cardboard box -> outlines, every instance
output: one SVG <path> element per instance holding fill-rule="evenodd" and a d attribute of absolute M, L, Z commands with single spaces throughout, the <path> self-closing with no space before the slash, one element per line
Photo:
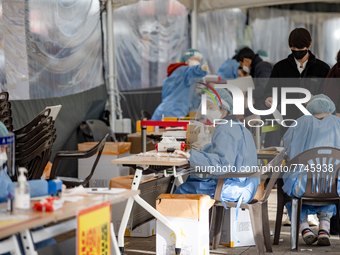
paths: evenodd
<path fill-rule="evenodd" d="M 250 246 L 254 246 L 255 244 L 251 223 L 250 221 L 249 210 L 245 210 L 239 209 L 238 218 L 236 224 L 234 223 L 236 208 L 231 208 L 227 210 L 224 210 L 221 234 L 220 245 L 228 247 L 237 247 Z M 214 224 L 211 229 L 210 234 L 210 244 L 213 240 Z M 239 240 L 239 244 L 233 234 L 233 230 L 236 225 L 236 231 L 235 235 Z M 215 223 L 215 214 L 214 216 L 213 223 Z"/>
<path fill-rule="evenodd" d="M 122 143 L 106 142 L 106 143 L 101 156 L 94 173 L 89 183 L 89 187 L 109 187 L 109 183 L 111 179 L 118 176 L 122 176 L 129 175 L 130 170 L 129 167 L 124 167 L 121 165 L 111 164 L 111 160 L 124 157 L 130 155 L 130 151 L 131 143 Z M 78 178 L 86 178 L 90 173 L 97 155 L 97 154 L 89 158 L 83 159 L 78 159 Z M 78 150 L 81 151 L 87 150 L 91 148 L 97 144 L 96 142 L 88 142 L 84 143 L 78 144 Z"/>
<path fill-rule="evenodd" d="M 163 194 L 156 200 L 156 209 L 174 224 L 180 227 L 181 231 L 182 244 L 181 255 L 209 255 L 209 208 L 215 203 L 209 196 L 203 195 L 181 195 Z M 173 232 L 161 222 L 157 219 L 156 230 L 156 255 L 172 255 L 175 251 L 175 236 Z"/>
<path fill-rule="evenodd" d="M 191 144 L 197 141 L 198 139 L 198 135 L 200 132 L 201 127 L 198 127 L 194 124 L 188 124 L 187 127 L 187 133 L 186 137 L 187 141 L 186 142 L 188 151 L 190 148 L 191 150 Z M 208 126 L 208 130 L 210 131 L 211 137 L 215 128 L 214 126 Z M 195 128 L 197 127 L 197 129 Z"/>
<path fill-rule="evenodd" d="M 129 134 L 128 137 L 128 142 L 132 143 L 131 144 L 131 148 L 130 153 L 133 154 L 137 154 L 141 152 L 141 132 L 136 132 L 138 133 Z M 147 151 L 154 150 L 154 146 L 157 144 L 154 144 L 152 139 L 148 138 L 145 140 L 147 141 L 147 145 L 146 147 Z"/>

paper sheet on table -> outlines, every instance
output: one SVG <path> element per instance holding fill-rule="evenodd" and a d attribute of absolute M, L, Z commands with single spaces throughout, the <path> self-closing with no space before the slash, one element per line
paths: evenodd
<path fill-rule="evenodd" d="M 30 218 L 28 216 L 20 215 L 8 214 L 4 213 L 0 213 L 0 228 L 3 227 L 17 223 L 26 220 Z"/>
<path fill-rule="evenodd" d="M 88 194 L 117 194 L 122 193 L 126 191 L 127 191 L 127 189 L 119 188 L 110 188 L 112 189 L 106 188 L 85 188 L 85 190 L 86 190 Z"/>
<path fill-rule="evenodd" d="M 235 79 L 231 80 L 227 80 L 227 84 L 234 85 L 241 89 L 243 91 L 247 91 L 247 90 L 250 86 L 253 89 L 255 89 L 254 83 L 252 77 L 250 76 L 246 76 L 248 77 L 242 77 Z"/>
<path fill-rule="evenodd" d="M 79 186 L 71 189 L 67 189 L 64 193 L 63 191 L 63 198 L 67 197 L 68 196 L 88 196 L 88 194 L 83 186 Z"/>
<path fill-rule="evenodd" d="M 57 105 L 53 106 L 49 106 L 44 109 L 51 109 L 51 111 L 49 117 L 50 115 L 53 119 L 54 120 L 55 120 L 62 106 L 63 105 Z"/>
<path fill-rule="evenodd" d="M 66 202 L 76 202 L 83 199 L 85 197 L 83 196 L 63 196 L 63 200 Z"/>

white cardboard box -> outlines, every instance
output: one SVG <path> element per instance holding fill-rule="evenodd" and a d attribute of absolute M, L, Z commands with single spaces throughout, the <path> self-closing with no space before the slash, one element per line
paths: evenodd
<path fill-rule="evenodd" d="M 231 208 L 224 211 L 222 226 L 220 244 L 221 245 L 229 247 L 237 247 L 250 246 L 254 246 L 255 244 L 251 223 L 249 214 L 249 210 L 245 210 L 239 209 L 238 217 L 236 225 L 236 231 L 235 235 L 239 240 L 239 244 L 233 234 L 234 226 L 235 226 L 234 222 L 236 210 L 235 208 Z M 212 244 L 214 230 L 214 224 L 210 232 L 210 241 Z M 214 219 L 213 223 L 215 223 L 215 215 Z"/>
<path fill-rule="evenodd" d="M 149 237 L 155 235 L 156 221 L 155 219 L 152 220 L 136 228 L 132 231 L 130 231 L 130 221 L 128 221 L 127 227 L 125 231 L 125 236 L 136 237 Z M 111 211 L 112 217 L 111 215 L 111 220 L 114 225 L 115 236 L 116 235 L 117 236 L 125 208 L 127 202 L 126 201 L 116 204 L 111 207 Z"/>
<path fill-rule="evenodd" d="M 172 217 L 165 217 L 173 223 L 181 228 L 182 247 L 181 251 L 181 255 L 209 255 L 209 215 L 208 210 L 205 214 L 201 215 L 200 219 L 195 219 Z M 157 219 L 156 230 L 156 255 L 173 255 L 175 250 L 175 236 L 172 230 L 171 230 L 158 220 Z"/>
<path fill-rule="evenodd" d="M 124 167 L 121 165 L 111 164 L 111 160 L 128 156 L 131 154 L 128 152 L 118 155 L 114 155 L 102 154 L 94 173 L 92 177 L 89 182 L 89 187 L 109 187 L 110 180 L 115 177 L 129 175 L 129 167 Z M 89 175 L 97 155 L 92 156 L 92 157 L 84 159 L 78 159 L 78 178 L 85 178 Z"/>
<path fill-rule="evenodd" d="M 166 217 L 170 221 L 181 229 L 181 241 L 182 245 L 181 250 L 181 255 L 209 255 L 209 208 L 215 203 L 209 196 L 193 194 L 189 195 L 169 194 L 161 194 L 156 201 L 156 210 Z M 175 247 L 176 237 L 173 231 L 157 219 L 156 230 L 156 255 L 171 255 L 175 254 Z"/>

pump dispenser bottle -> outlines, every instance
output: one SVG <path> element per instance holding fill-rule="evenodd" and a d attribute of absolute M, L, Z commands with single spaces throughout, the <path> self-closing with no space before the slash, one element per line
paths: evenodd
<path fill-rule="evenodd" d="M 20 167 L 19 170 L 20 175 L 19 173 L 18 181 L 15 188 L 15 198 L 14 202 L 15 206 L 14 205 L 15 209 L 20 210 L 28 210 L 30 207 L 30 194 L 29 185 L 26 178 L 25 173 L 26 172 L 27 172 L 26 168 Z"/>

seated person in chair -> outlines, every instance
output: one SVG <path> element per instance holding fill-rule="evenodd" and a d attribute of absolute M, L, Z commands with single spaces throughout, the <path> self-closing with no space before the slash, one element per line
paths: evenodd
<path fill-rule="evenodd" d="M 175 193 L 178 194 L 202 194 L 209 195 L 213 198 L 215 192 L 218 176 L 228 172 L 245 171 L 252 171 L 252 167 L 257 166 L 257 153 L 254 141 L 252 135 L 232 113 L 233 100 L 228 91 L 224 89 L 215 89 L 222 101 L 222 106 L 219 100 L 215 95 L 216 106 L 213 99 L 207 96 L 207 117 L 211 123 L 217 123 L 211 139 L 211 143 L 206 144 L 201 151 L 191 149 L 189 153 L 178 151 L 174 152 L 181 154 L 188 158 L 191 166 L 201 173 L 207 172 L 212 174 L 212 177 L 203 178 L 199 178 L 193 174 L 189 176 L 186 182 L 179 186 Z M 259 178 L 227 178 L 224 182 L 220 200 L 227 202 L 239 202 L 247 203 L 252 200 L 256 192 L 259 182 Z"/>
<path fill-rule="evenodd" d="M 306 115 L 297 119 L 297 125 L 288 129 L 283 138 L 285 149 L 290 159 L 307 150 L 319 147 L 334 147 L 340 149 L 340 118 L 331 114 L 335 112 L 335 106 L 328 96 L 321 94 L 312 97 L 306 108 L 313 115 Z M 330 218 L 336 214 L 336 206 L 332 205 L 320 206 L 302 205 L 300 230 L 302 234 L 303 239 L 306 244 L 310 245 L 318 240 L 318 245 L 330 245 L 329 229 L 330 227 Z M 301 197 L 305 191 L 307 178 L 302 178 L 300 183 L 295 173 L 289 176 L 286 172 L 283 178 L 284 183 L 283 190 L 286 194 L 292 197 Z M 318 234 L 313 233 L 309 226 L 307 219 L 310 214 L 317 214 L 320 223 Z M 291 216 L 291 202 L 286 204 L 289 216 Z"/>

